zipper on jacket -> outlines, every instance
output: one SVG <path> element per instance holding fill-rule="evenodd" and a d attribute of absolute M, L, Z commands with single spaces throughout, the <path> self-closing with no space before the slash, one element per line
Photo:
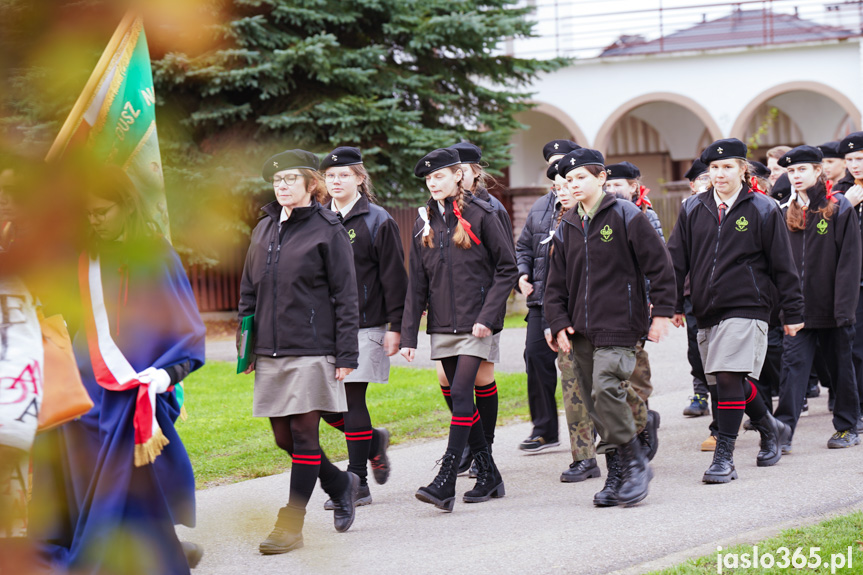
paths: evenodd
<path fill-rule="evenodd" d="M 629 319 L 630 323 L 631 324 L 633 320 L 632 305 L 632 299 L 631 282 L 627 282 L 628 300 Z"/>
<path fill-rule="evenodd" d="M 278 346 L 277 341 L 277 307 L 276 303 L 278 291 L 278 265 L 280 253 L 281 243 L 278 243 L 276 250 L 276 255 L 273 270 L 273 318 L 273 358 L 277 355 Z"/>
<path fill-rule="evenodd" d="M 448 252 L 451 250 L 450 229 L 448 226 L 446 240 L 448 256 L 447 258 L 449 270 L 449 276 L 451 291 L 451 320 L 453 324 L 453 333 L 457 333 L 456 324 L 455 295 L 453 272 L 452 265 L 452 255 Z"/>
<path fill-rule="evenodd" d="M 312 330 L 314 339 L 316 344 L 317 344 L 317 334 L 315 320 L 315 312 L 314 308 L 310 308 L 310 323 Z"/>
<path fill-rule="evenodd" d="M 717 235 L 715 248 L 712 266 L 708 288 L 711 292 L 711 298 L 707 308 L 711 308 L 715 299 L 715 291 L 713 291 L 713 280 L 715 273 L 716 263 L 717 265 L 718 251 L 720 242 L 720 238 L 722 223 L 718 222 Z"/>
<path fill-rule="evenodd" d="M 366 284 L 363 284 L 364 295 L 363 312 L 363 323 L 365 324 L 367 320 L 366 319 L 366 307 L 368 303 L 368 289 Z"/>
<path fill-rule="evenodd" d="M 758 288 L 754 273 L 751 266 L 747 264 L 747 267 L 749 271 L 758 297 L 758 301 L 760 302 L 761 300 L 760 293 L 760 289 Z"/>
<path fill-rule="evenodd" d="M 268 267 L 271 263 L 273 246 L 275 242 L 271 241 L 268 248 L 267 253 L 267 257 L 266 264 Z"/>
<path fill-rule="evenodd" d="M 481 286 L 481 306 L 484 305 L 485 301 L 485 290 L 484 286 Z"/>
<path fill-rule="evenodd" d="M 589 272 L 588 241 L 587 230 L 582 222 L 582 226 L 584 237 L 585 259 L 585 334 L 588 330 L 589 296 Z"/>

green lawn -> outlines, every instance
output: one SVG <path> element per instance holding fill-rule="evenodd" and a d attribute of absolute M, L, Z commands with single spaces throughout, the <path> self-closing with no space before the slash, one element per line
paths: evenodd
<path fill-rule="evenodd" d="M 187 420 L 178 422 L 177 427 L 191 458 L 199 487 L 232 482 L 279 473 L 290 467 L 289 457 L 275 446 L 267 419 L 252 417 L 253 376 L 235 375 L 235 364 L 223 362 L 211 362 L 189 377 L 185 382 Z M 392 443 L 397 444 L 411 439 L 443 436 L 448 432 L 449 414 L 441 395 L 435 372 L 431 370 L 393 367 L 391 371 L 390 384 L 369 386 L 368 403 L 374 426 L 388 428 L 392 435 Z M 499 374 L 497 379 L 500 401 L 499 423 L 528 416 L 525 374 Z M 334 460 L 347 458 L 344 436 L 322 422 L 321 437 L 323 449 Z"/>
<path fill-rule="evenodd" d="M 652 572 L 647 575 L 713 575 L 718 574 L 749 575 L 777 575 L 791 573 L 828 574 L 848 575 L 863 573 L 863 512 L 855 512 L 848 515 L 837 517 L 815 525 L 784 531 L 774 538 L 756 543 L 760 566 L 744 567 L 744 559 L 752 564 L 754 557 L 754 545 L 738 545 L 664 570 Z M 765 555 L 772 555 L 774 567 L 763 567 L 769 560 Z M 721 569 L 717 558 L 721 553 L 722 563 Z M 851 566 L 847 565 L 850 547 Z M 790 564 L 783 568 L 786 561 Z"/>

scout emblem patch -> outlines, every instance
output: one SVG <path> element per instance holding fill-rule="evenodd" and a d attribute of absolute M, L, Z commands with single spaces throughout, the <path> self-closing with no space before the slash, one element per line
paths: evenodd
<path fill-rule="evenodd" d="M 612 235 L 613 231 L 607 223 L 600 231 L 602 241 L 607 243 L 613 240 Z"/>
<path fill-rule="evenodd" d="M 827 233 L 828 229 L 828 221 L 825 219 L 821 219 L 817 225 L 817 231 L 819 235 L 824 235 Z"/>
<path fill-rule="evenodd" d="M 352 242 L 353 244 L 356 236 L 356 233 L 354 229 L 351 229 L 347 231 L 350 239 L 351 244 Z"/>
<path fill-rule="evenodd" d="M 739 232 L 747 231 L 748 221 L 745 217 L 741 216 L 735 223 L 736 225 L 736 230 Z"/>

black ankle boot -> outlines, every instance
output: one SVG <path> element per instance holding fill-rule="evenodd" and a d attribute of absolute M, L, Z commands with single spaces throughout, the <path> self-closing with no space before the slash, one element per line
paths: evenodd
<path fill-rule="evenodd" d="M 488 501 L 491 498 L 502 498 L 505 494 L 504 483 L 491 454 L 489 450 L 483 450 L 474 454 L 474 458 L 477 464 L 477 480 L 473 489 L 465 493 L 463 497 L 463 501 L 468 503 Z"/>
<path fill-rule="evenodd" d="M 639 503 L 647 496 L 649 483 L 652 477 L 652 471 L 645 452 L 637 436 L 633 436 L 627 443 L 620 446 L 621 483 L 618 492 L 618 500 L 620 504 L 629 507 Z"/>
<path fill-rule="evenodd" d="M 279 515 L 274 529 L 270 534 L 258 547 L 261 554 L 282 554 L 303 547 L 302 531 L 304 520 L 305 510 L 288 506 L 279 509 Z"/>
<path fill-rule="evenodd" d="M 358 476 L 351 472 L 346 472 L 348 477 L 348 482 L 346 487 L 340 494 L 331 494 L 331 499 L 333 503 L 334 517 L 334 526 L 337 532 L 346 532 L 351 526 L 355 519 L 356 503 L 360 481 Z"/>
<path fill-rule="evenodd" d="M 621 472 L 620 459 L 617 450 L 610 450 L 605 453 L 607 468 L 607 477 L 603 489 L 594 495 L 594 505 L 600 507 L 609 507 L 618 505 L 618 491 L 620 486 L 621 476 Z"/>
<path fill-rule="evenodd" d="M 646 454 L 647 460 L 651 461 L 654 457 L 658 449 L 659 442 L 658 435 L 658 431 L 661 419 L 659 413 L 650 409 L 648 412 L 647 423 L 644 429 L 638 435 L 639 440 Z"/>
<path fill-rule="evenodd" d="M 724 483 L 728 483 L 738 477 L 733 462 L 733 455 L 735 443 L 735 438 L 722 435 L 717 437 L 713 461 L 708 470 L 704 473 L 703 482 L 710 484 Z"/>
<path fill-rule="evenodd" d="M 775 465 L 780 459 L 782 455 L 781 446 L 790 442 L 790 428 L 782 422 L 776 419 L 768 412 L 760 421 L 753 421 L 753 425 L 760 434 L 761 438 L 760 450 L 757 456 L 757 466 L 764 467 Z"/>
<path fill-rule="evenodd" d="M 456 478 L 457 474 L 458 454 L 447 450 L 440 462 L 440 468 L 438 474 L 435 478 L 428 486 L 419 488 L 416 494 L 416 498 L 423 502 L 430 503 L 447 512 L 451 512 L 454 506 Z"/>
<path fill-rule="evenodd" d="M 469 446 L 466 446 L 461 456 L 458 467 L 458 473 L 459 475 L 463 474 L 467 472 L 472 468 L 473 461 L 473 456 Z"/>
<path fill-rule="evenodd" d="M 580 482 L 590 478 L 600 477 L 601 473 L 595 458 L 591 458 L 574 462 L 560 475 L 560 482 L 571 483 Z"/>

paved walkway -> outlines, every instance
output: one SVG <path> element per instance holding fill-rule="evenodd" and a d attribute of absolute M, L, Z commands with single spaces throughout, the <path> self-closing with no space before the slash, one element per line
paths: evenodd
<path fill-rule="evenodd" d="M 736 461 L 740 479 L 727 485 L 703 485 L 700 477 L 713 456 L 697 449 L 707 433 L 707 418 L 688 419 L 681 414 L 691 390 L 683 330 L 673 330 L 667 342 L 648 345 L 656 390 L 650 406 L 662 414 L 661 445 L 653 464 L 656 476 L 647 499 L 635 508 L 594 509 L 591 496 L 602 487 L 603 478 L 576 484 L 560 484 L 558 476 L 571 460 L 567 445 L 527 457 L 515 448 L 531 429 L 526 423 L 498 428 L 494 454 L 506 482 L 506 497 L 477 505 L 458 501 L 451 515 L 415 500 L 414 491 L 435 477 L 434 463 L 444 452 L 445 440 L 414 442 L 391 449 L 393 476 L 385 486 L 372 485 L 374 504 L 358 509 L 354 526 L 344 535 L 334 532 L 331 513 L 322 509 L 326 497 L 318 488 L 310 503 L 304 532 L 305 548 L 284 555 L 264 557 L 257 553 L 257 544 L 270 532 L 278 509 L 288 500 L 289 473 L 199 491 L 199 528 L 181 531 L 181 537 L 202 543 L 208 551 L 196 573 L 217 575 L 318 574 L 410 574 L 469 573 L 474 574 L 543 573 L 635 575 L 674 564 L 687 558 L 715 553 L 718 545 L 762 540 L 778 531 L 863 506 L 863 447 L 834 451 L 825 448 L 833 427 L 824 396 L 810 401 L 810 415 L 801 419 L 793 451 L 772 468 L 756 468 L 757 434 L 749 431 L 739 438 Z M 521 348 L 506 348 L 504 359 L 521 358 Z M 474 482 L 460 477 L 456 491 L 463 494 Z M 513 341 L 524 340 L 524 330 L 509 330 Z"/>

